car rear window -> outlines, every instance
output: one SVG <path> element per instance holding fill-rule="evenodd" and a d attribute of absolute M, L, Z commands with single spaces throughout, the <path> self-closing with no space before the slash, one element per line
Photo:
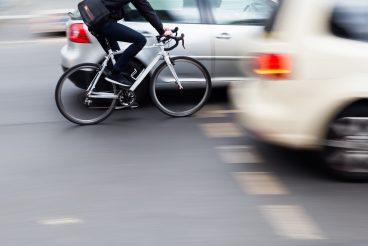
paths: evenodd
<path fill-rule="evenodd" d="M 174 23 L 184 23 L 195 24 L 200 23 L 200 15 L 199 10 L 197 4 L 197 0 L 150 0 L 149 2 L 155 10 L 158 15 L 163 22 Z M 123 7 L 125 15 L 125 21 L 136 22 L 144 22 L 146 21 L 142 15 L 138 12 L 132 4 L 130 4 Z M 72 20 L 81 20 L 80 12 L 77 10 L 70 15 Z"/>
<path fill-rule="evenodd" d="M 270 15 L 267 21 L 266 22 L 264 29 L 265 32 L 268 33 L 272 32 L 274 29 L 275 23 L 278 15 L 282 6 L 283 2 L 283 0 L 278 0 L 278 4 L 273 10 L 270 14 Z"/>
<path fill-rule="evenodd" d="M 79 11 L 78 10 L 77 8 L 76 10 L 75 10 L 69 14 L 69 15 L 72 21 L 73 20 L 81 20 L 81 16 Z"/>
<path fill-rule="evenodd" d="M 332 33 L 336 36 L 343 38 L 360 41 L 368 42 L 368 2 L 365 0 L 338 0 L 335 5 L 333 11 L 331 15 L 330 24 L 330 29 Z"/>
<path fill-rule="evenodd" d="M 200 23 L 200 15 L 196 0 L 149 0 L 150 3 L 155 10 L 158 15 L 163 22 L 174 23 L 181 23 L 196 24 Z M 132 4 L 124 6 L 125 18 L 126 21 L 141 22 L 145 21 L 142 15 L 136 10 Z"/>

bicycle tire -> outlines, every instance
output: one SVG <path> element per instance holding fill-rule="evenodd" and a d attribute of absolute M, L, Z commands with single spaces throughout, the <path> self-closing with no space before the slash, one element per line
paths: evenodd
<path fill-rule="evenodd" d="M 90 63 L 82 63 L 71 68 L 65 71 L 57 83 L 55 91 L 55 101 L 58 109 L 63 116 L 68 120 L 73 123 L 80 125 L 92 125 L 97 124 L 103 121 L 110 116 L 114 109 L 117 103 L 117 99 L 111 99 L 111 103 L 109 103 L 108 107 L 94 108 L 97 109 L 106 109 L 102 114 L 96 117 L 89 119 L 81 119 L 77 117 L 70 112 L 69 111 L 64 104 L 62 96 L 63 91 L 63 87 L 69 78 L 71 83 L 75 84 L 74 85 L 73 89 L 79 89 L 78 93 L 85 93 L 86 89 L 81 88 L 81 86 L 76 84 L 75 78 L 71 79 L 68 77 L 71 77 L 77 73 L 77 75 L 82 75 L 84 81 L 86 78 L 85 74 L 90 72 L 81 69 L 92 69 L 93 71 L 89 76 L 95 78 L 94 72 L 98 73 L 102 67 L 98 64 Z M 111 88 L 114 94 L 118 93 L 116 87 L 114 84 L 105 82 L 104 86 Z M 86 106 L 83 108 L 87 110 L 93 107 Z M 101 76 L 106 76 L 105 70 Z M 86 86 L 87 88 L 90 83 L 87 83 Z M 104 78 L 100 78 L 101 81 Z M 101 101 L 104 99 L 100 99 L 100 103 Z M 75 106 L 80 106 L 79 104 Z"/>
<path fill-rule="evenodd" d="M 174 111 L 165 106 L 160 100 L 157 95 L 156 86 L 158 82 L 158 78 L 161 72 L 166 68 L 169 66 L 164 62 L 158 66 L 153 75 L 152 80 L 150 84 L 150 92 L 151 98 L 157 108 L 162 112 L 172 117 L 186 117 L 192 115 L 198 111 L 205 105 L 209 98 L 211 94 L 212 87 L 212 83 L 211 78 L 208 71 L 203 64 L 195 59 L 189 57 L 183 56 L 178 56 L 176 57 L 170 58 L 174 66 L 180 61 L 185 61 L 197 67 L 199 72 L 203 78 L 205 83 L 205 87 L 204 91 L 203 96 L 196 105 L 189 109 L 183 111 L 177 112 Z M 180 72 L 176 71 L 180 80 L 181 76 Z"/>

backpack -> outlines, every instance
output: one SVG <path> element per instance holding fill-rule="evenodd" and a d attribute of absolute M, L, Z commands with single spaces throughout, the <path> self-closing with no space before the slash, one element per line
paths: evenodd
<path fill-rule="evenodd" d="M 97 26 L 109 18 L 110 14 L 109 10 L 105 5 L 103 1 L 103 0 L 84 0 L 78 4 L 78 9 L 80 13 L 82 19 L 87 26 L 89 30 L 92 30 Z"/>

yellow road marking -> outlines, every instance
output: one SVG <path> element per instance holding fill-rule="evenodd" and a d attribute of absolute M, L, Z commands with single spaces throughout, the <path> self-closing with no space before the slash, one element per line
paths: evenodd
<path fill-rule="evenodd" d="M 202 124 L 200 125 L 206 136 L 212 138 L 219 138 L 238 137 L 242 137 L 243 133 L 239 127 L 232 123 L 208 123 L 206 124 Z"/>
<path fill-rule="evenodd" d="M 265 218 L 271 225 L 274 229 L 276 233 L 281 236 L 291 239 L 307 240 L 322 239 L 326 239 L 322 234 L 316 223 L 308 216 L 304 209 L 298 206 L 286 205 L 267 205 L 263 206 L 260 206 L 260 210 Z"/>
<path fill-rule="evenodd" d="M 225 117 L 226 117 L 226 113 L 221 112 L 225 110 L 224 106 L 220 105 L 206 105 L 206 106 L 202 108 L 199 112 L 195 114 L 196 117 L 201 118 L 215 118 L 220 117 L 218 118 Z"/>
<path fill-rule="evenodd" d="M 242 110 L 234 109 L 224 109 L 226 108 L 222 105 L 206 105 L 197 113 L 194 115 L 198 118 L 218 118 L 225 117 L 229 114 L 234 114 L 242 112 L 240 111 Z"/>
<path fill-rule="evenodd" d="M 236 180 L 241 186 L 245 192 L 251 195 L 284 195 L 289 194 L 288 190 L 277 177 L 269 173 L 263 172 L 237 172 L 233 173 Z"/>
<path fill-rule="evenodd" d="M 218 152 L 220 157 L 224 163 L 229 164 L 247 164 L 262 163 L 262 160 L 259 155 L 253 147 L 249 146 L 220 146 L 222 147 L 217 147 Z"/>

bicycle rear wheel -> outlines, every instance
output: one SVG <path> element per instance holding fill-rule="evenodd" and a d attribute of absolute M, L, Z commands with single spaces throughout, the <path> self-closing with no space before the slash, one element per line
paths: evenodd
<path fill-rule="evenodd" d="M 83 125 L 89 125 L 96 124 L 106 119 L 111 114 L 115 107 L 117 100 L 117 90 L 115 85 L 105 81 L 106 73 L 103 72 L 100 77 L 93 94 L 89 98 L 87 95 L 87 89 L 92 82 L 96 79 L 100 69 L 100 65 L 91 63 L 83 63 L 85 64 L 80 64 L 71 68 L 64 73 L 59 80 L 56 87 L 55 94 L 56 105 L 63 116 L 70 121 L 76 124 Z"/>
<path fill-rule="evenodd" d="M 207 70 L 201 63 L 196 60 L 189 57 L 176 57 L 171 59 L 172 63 L 178 77 L 184 89 L 179 89 L 176 83 L 174 76 L 171 72 L 169 67 L 165 62 L 160 65 L 154 73 L 152 82 L 150 88 L 151 96 L 153 101 L 159 110 L 168 115 L 174 117 L 184 117 L 189 116 L 195 113 L 203 107 L 207 101 L 209 99 L 212 87 L 211 79 Z"/>

